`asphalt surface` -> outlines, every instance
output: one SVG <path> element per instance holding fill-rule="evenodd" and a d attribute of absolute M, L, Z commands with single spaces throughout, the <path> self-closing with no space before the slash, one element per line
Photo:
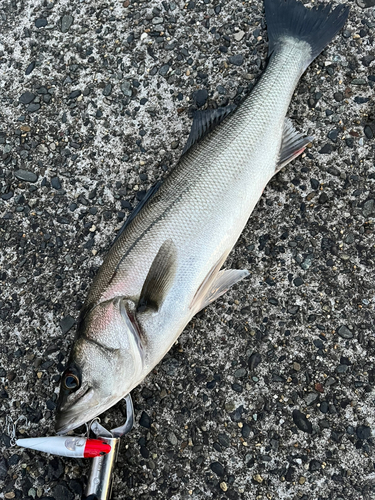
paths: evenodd
<path fill-rule="evenodd" d="M 374 442 L 375 430 L 374 260 L 375 172 L 374 43 L 375 9 L 373 0 L 350 2 L 351 14 L 344 29 L 303 75 L 288 113 L 297 128 L 316 138 L 305 154 L 271 180 L 227 263 L 227 267 L 248 268 L 251 276 L 193 319 L 170 352 L 133 394 L 137 424 L 123 440 L 113 485 L 113 499 L 217 499 L 369 500 L 375 498 Z M 266 65 L 267 39 L 262 1 L 116 2 L 64 0 L 55 2 L 3 1 L 0 6 L 0 330 L 0 498 L 73 500 L 81 497 L 90 461 L 55 457 L 14 447 L 12 437 L 53 435 L 58 384 L 74 335 L 74 325 L 90 284 L 120 226 L 149 187 L 173 168 L 188 136 L 192 110 L 242 101 Z M 125 420 L 121 403 L 103 416 L 109 428 Z"/>

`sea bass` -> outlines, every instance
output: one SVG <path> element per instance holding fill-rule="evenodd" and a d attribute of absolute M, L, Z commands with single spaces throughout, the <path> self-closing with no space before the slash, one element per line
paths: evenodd
<path fill-rule="evenodd" d="M 285 117 L 295 88 L 303 72 L 343 26 L 348 16 L 349 9 L 341 5 L 333 9 L 331 5 L 308 9 L 297 0 L 264 0 L 269 40 L 269 63 L 263 75 L 249 96 L 235 110 L 224 108 L 196 113 L 188 143 L 177 165 L 156 192 L 151 192 L 136 216 L 132 217 L 108 253 L 91 287 L 80 315 L 77 334 L 61 384 L 56 427 L 57 433 L 66 433 L 93 418 L 112 406 L 136 387 L 165 355 L 194 315 L 224 293 L 234 284 L 248 275 L 248 270 L 220 270 L 226 258 L 238 239 L 267 183 L 277 171 L 301 153 L 312 138 L 302 137 Z"/>

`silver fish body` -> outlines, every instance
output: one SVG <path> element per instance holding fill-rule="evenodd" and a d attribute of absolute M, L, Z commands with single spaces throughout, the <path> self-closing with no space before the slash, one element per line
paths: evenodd
<path fill-rule="evenodd" d="M 303 40 L 286 30 L 269 42 L 274 45 L 270 61 L 262 77 L 249 97 L 219 125 L 186 152 L 161 187 L 126 228 L 108 253 L 91 287 L 82 312 L 77 338 L 73 347 L 68 368 L 64 375 L 58 410 L 57 431 L 63 433 L 78 426 L 109 408 L 136 387 L 163 357 L 195 314 L 248 274 L 246 270 L 219 271 L 235 244 L 266 185 L 276 171 L 300 153 L 309 141 L 295 132 L 285 118 L 294 90 L 304 70 L 323 47 L 314 48 L 308 37 Z M 341 18 L 328 40 L 339 30 L 348 15 L 345 9 L 330 13 L 332 19 Z M 267 21 L 269 4 L 281 6 L 280 0 L 266 0 Z M 292 0 L 287 0 L 285 9 L 301 5 Z M 302 15 L 310 12 L 303 7 Z"/>

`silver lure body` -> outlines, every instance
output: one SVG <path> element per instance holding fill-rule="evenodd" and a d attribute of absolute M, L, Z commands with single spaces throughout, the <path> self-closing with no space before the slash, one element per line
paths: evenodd
<path fill-rule="evenodd" d="M 274 35 L 269 44 L 273 46 L 271 59 L 262 77 L 252 92 L 239 107 L 207 135 L 185 153 L 159 190 L 128 225 L 108 253 L 91 287 L 83 309 L 77 337 L 70 356 L 70 365 L 63 379 L 58 410 L 57 431 L 61 433 L 72 429 L 106 410 L 135 388 L 159 362 L 174 343 L 194 314 L 214 300 L 232 285 L 247 275 L 247 271 L 220 271 L 221 266 L 235 244 L 266 185 L 276 171 L 301 152 L 308 142 L 285 125 L 285 116 L 295 88 L 303 71 L 342 26 L 348 14 L 347 8 L 339 7 L 329 14 L 330 6 L 310 11 L 294 0 L 265 0 L 270 17 L 275 16 Z M 295 13 L 300 36 L 288 36 L 280 32 L 279 16 L 285 17 L 286 23 L 295 24 L 289 15 Z M 321 23 L 321 32 L 314 34 L 317 44 L 301 38 L 301 32 L 311 25 L 316 27 L 317 23 L 309 18 L 311 12 Z M 142 300 L 146 294 L 155 295 L 150 302 Z"/>

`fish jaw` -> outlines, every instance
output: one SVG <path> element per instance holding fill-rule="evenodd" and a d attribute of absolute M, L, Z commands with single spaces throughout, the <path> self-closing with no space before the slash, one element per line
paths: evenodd
<path fill-rule="evenodd" d="M 69 359 L 68 366 L 62 376 L 56 419 L 56 431 L 60 434 L 74 429 L 91 420 L 115 404 L 124 397 L 143 379 L 144 361 L 144 356 L 142 343 L 135 325 L 130 319 L 130 311 L 134 305 L 130 301 L 126 301 L 121 297 L 116 297 L 112 300 L 99 304 L 89 312 L 80 325 L 77 339 Z M 70 385 L 73 378 L 77 382 L 75 386 Z"/>

